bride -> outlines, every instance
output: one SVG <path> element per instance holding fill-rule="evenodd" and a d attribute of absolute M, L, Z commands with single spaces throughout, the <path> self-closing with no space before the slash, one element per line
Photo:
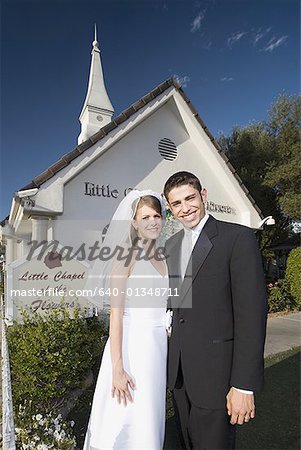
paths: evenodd
<path fill-rule="evenodd" d="M 130 257 L 114 257 L 102 267 L 103 261 L 93 268 L 95 274 L 99 269 L 98 277 L 104 278 L 103 285 L 109 289 L 110 301 L 110 331 L 103 355 L 96 386 L 83 450 L 121 449 L 136 450 L 144 449 L 161 450 L 163 446 L 165 426 L 166 368 L 167 351 L 166 312 L 169 285 L 166 261 L 155 244 L 161 233 L 164 215 L 164 208 L 161 195 L 149 190 L 143 191 L 133 190 L 125 197 L 116 210 L 107 233 L 103 246 L 123 248 Z"/>

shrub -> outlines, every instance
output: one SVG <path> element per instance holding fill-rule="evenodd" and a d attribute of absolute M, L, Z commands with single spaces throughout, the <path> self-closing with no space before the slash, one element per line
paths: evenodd
<path fill-rule="evenodd" d="M 289 284 L 286 279 L 280 279 L 273 284 L 271 282 L 268 286 L 268 300 L 269 312 L 276 312 L 293 310 L 296 306 L 296 303 L 291 294 Z"/>
<path fill-rule="evenodd" d="M 28 414 L 42 414 L 57 411 L 65 404 L 69 394 L 73 389 L 82 387 L 83 382 L 101 351 L 104 332 L 104 325 L 95 318 L 85 318 L 83 312 L 79 309 L 75 310 L 72 318 L 67 310 L 63 309 L 49 312 L 44 316 L 36 314 L 31 315 L 27 312 L 22 311 L 23 324 L 15 324 L 8 328 L 8 335 L 12 380 L 12 387 L 15 411 L 17 412 L 20 405 L 26 403 L 30 406 Z"/>
<path fill-rule="evenodd" d="M 287 260 L 286 277 L 288 279 L 290 286 L 290 290 L 292 295 L 296 302 L 298 309 L 301 309 L 301 280 L 300 276 L 301 272 L 301 247 L 291 250 Z"/>

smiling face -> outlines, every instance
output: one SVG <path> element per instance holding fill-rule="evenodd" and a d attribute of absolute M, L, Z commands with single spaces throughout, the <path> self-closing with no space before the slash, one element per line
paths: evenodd
<path fill-rule="evenodd" d="M 202 189 L 201 193 L 190 184 L 186 184 L 177 186 L 170 190 L 168 194 L 168 202 L 171 210 L 175 218 L 181 222 L 185 228 L 191 229 L 198 225 L 198 224 L 205 214 L 205 203 L 207 199 L 207 192 L 205 188 Z"/>
<path fill-rule="evenodd" d="M 139 238 L 145 239 L 149 240 L 149 239 L 153 240 L 158 238 L 161 232 L 162 228 L 162 217 L 160 213 L 148 205 L 145 204 L 138 208 L 135 217 L 136 218 L 131 221 L 136 230 Z"/>

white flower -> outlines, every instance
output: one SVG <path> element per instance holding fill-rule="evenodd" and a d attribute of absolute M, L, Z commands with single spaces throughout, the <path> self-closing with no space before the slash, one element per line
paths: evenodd
<path fill-rule="evenodd" d="M 56 429 L 53 434 L 54 438 L 58 440 L 60 439 L 60 434 Z"/>
<path fill-rule="evenodd" d="M 73 420 L 70 422 L 70 426 L 73 427 L 74 427 L 75 423 Z"/>
<path fill-rule="evenodd" d="M 35 417 L 37 421 L 40 421 L 41 420 L 43 416 L 41 414 L 37 414 Z"/>

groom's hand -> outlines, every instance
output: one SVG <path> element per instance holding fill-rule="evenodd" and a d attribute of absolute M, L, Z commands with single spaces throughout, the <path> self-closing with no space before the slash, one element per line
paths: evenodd
<path fill-rule="evenodd" d="M 232 387 L 229 391 L 226 398 L 227 400 L 227 405 L 228 415 L 231 416 L 230 423 L 234 425 L 237 424 L 241 425 L 245 422 L 248 422 L 250 419 L 255 417 L 255 411 L 254 394 L 249 394 L 243 393 L 238 391 Z"/>

